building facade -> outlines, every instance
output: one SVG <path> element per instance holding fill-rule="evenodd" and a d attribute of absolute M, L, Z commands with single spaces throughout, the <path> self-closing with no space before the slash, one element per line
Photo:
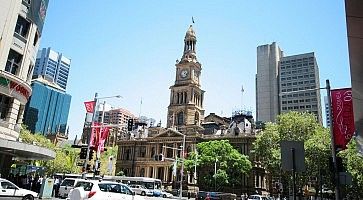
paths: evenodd
<path fill-rule="evenodd" d="M 256 86 L 256 115 L 257 121 L 270 122 L 275 122 L 276 117 L 279 113 L 279 101 L 278 94 L 279 90 L 278 86 L 279 62 L 283 56 L 283 53 L 277 44 L 274 41 L 272 44 L 268 44 L 257 47 L 257 63 Z"/>
<path fill-rule="evenodd" d="M 44 135 L 53 134 L 66 134 L 67 130 L 67 123 L 71 100 L 71 95 L 65 93 L 62 88 L 53 82 L 51 82 L 41 77 L 37 78 L 38 79 L 33 79 L 32 84 L 33 95 L 31 97 L 26 107 L 25 111 L 24 122 L 28 127 L 29 130 L 34 133 L 40 133 Z"/>
<path fill-rule="evenodd" d="M 71 61 L 70 59 L 66 57 L 61 53 L 59 53 L 53 50 L 49 47 L 50 48 L 44 48 L 38 51 L 33 76 L 37 77 L 41 75 L 44 76 L 48 76 L 52 78 L 54 82 L 58 84 L 59 86 L 65 90 L 66 90 L 68 79 L 70 69 Z"/>
<path fill-rule="evenodd" d="M 47 149 L 35 147 L 18 141 L 21 126 L 23 119 L 24 108 L 32 93 L 31 84 L 31 77 L 34 69 L 36 53 L 38 49 L 48 3 L 48 0 L 34 0 L 30 1 L 18 0 L 0 0 L 0 81 L 0 174 L 5 175 L 9 172 L 13 156 L 34 159 L 49 159 L 55 156 L 55 153 Z"/>
<path fill-rule="evenodd" d="M 317 121 L 322 124 L 321 99 L 320 90 L 316 88 L 320 88 L 319 70 L 314 53 L 305 53 L 307 54 L 302 54 L 284 57 L 280 60 L 279 81 L 279 102 L 280 108 L 279 106 L 280 113 L 284 113 L 290 111 L 307 112 L 305 111 L 314 113 L 317 118 Z"/>
<path fill-rule="evenodd" d="M 257 121 L 268 122 L 274 122 L 278 114 L 290 111 L 311 112 L 315 114 L 318 122 L 322 124 L 322 117 L 320 91 L 316 88 L 320 88 L 319 70 L 314 53 L 310 53 L 288 56 L 283 56 L 282 52 L 275 42 L 270 45 L 268 44 L 257 47 L 257 63 L 256 86 L 256 107 Z"/>
<path fill-rule="evenodd" d="M 192 26 L 190 26 L 186 33 L 184 40 L 184 49 L 182 58 L 176 62 L 176 79 L 174 83 L 170 88 L 171 92 L 167 116 L 167 127 L 165 128 L 159 126 L 153 127 L 140 126 L 130 132 L 134 137 L 129 140 L 119 140 L 116 167 L 116 172 L 123 171 L 126 176 L 134 176 L 149 177 L 161 179 L 164 185 L 175 188 L 179 188 L 180 181 L 183 180 L 184 190 L 194 191 L 195 188 L 206 189 L 203 185 L 198 185 L 198 179 L 192 178 L 203 174 L 203 170 L 198 170 L 196 175 L 194 171 L 185 171 L 182 180 L 180 169 L 176 171 L 177 176 L 173 176 L 173 159 L 181 157 L 181 147 L 185 139 L 185 155 L 196 150 L 197 144 L 205 141 L 227 139 L 240 152 L 249 156 L 255 138 L 254 131 L 252 127 L 253 120 L 248 120 L 246 116 L 241 118 L 236 117 L 228 118 L 220 117 L 214 114 L 205 118 L 203 106 L 204 92 L 201 88 L 200 80 L 201 74 L 201 65 L 198 61 L 196 55 L 196 36 Z M 266 191 L 267 184 L 264 170 L 259 167 L 253 169 L 250 176 L 245 175 L 241 177 L 241 184 L 237 185 L 233 188 L 223 188 L 223 190 L 240 194 L 245 193 L 251 194 L 256 191 Z M 166 158 L 163 162 L 154 160 L 155 156 L 161 154 Z"/>

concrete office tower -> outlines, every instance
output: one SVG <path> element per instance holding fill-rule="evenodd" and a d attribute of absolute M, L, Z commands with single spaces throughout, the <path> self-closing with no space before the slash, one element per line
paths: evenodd
<path fill-rule="evenodd" d="M 257 63 L 256 86 L 256 109 L 257 121 L 268 122 L 274 122 L 276 117 L 279 113 L 278 79 L 279 67 L 278 65 L 283 53 L 276 43 L 274 41 L 272 44 L 268 44 L 257 47 Z"/>
<path fill-rule="evenodd" d="M 321 102 L 320 97 L 320 90 L 315 90 L 316 88 L 320 88 L 319 76 L 319 72 L 318 67 L 314 53 L 307 53 L 303 54 L 295 55 L 291 56 L 283 57 L 280 62 L 280 70 L 279 77 L 280 81 L 279 85 L 280 91 L 280 113 L 291 111 L 307 112 L 306 111 L 314 113 L 317 117 L 317 121 L 322 124 Z"/>
<path fill-rule="evenodd" d="M 65 57 L 64 55 L 53 50 L 49 47 L 50 48 L 44 48 L 41 50 L 39 50 L 37 55 L 35 67 L 34 71 L 33 76 L 37 77 L 40 75 L 52 77 L 53 81 L 59 85 L 59 86 L 65 90 L 66 90 L 68 79 L 69 72 L 70 68 L 71 60 Z"/>
<path fill-rule="evenodd" d="M 330 115 L 331 117 L 328 101 L 328 97 L 326 96 L 324 96 L 325 113 L 326 115 L 326 127 L 330 127 Z"/>

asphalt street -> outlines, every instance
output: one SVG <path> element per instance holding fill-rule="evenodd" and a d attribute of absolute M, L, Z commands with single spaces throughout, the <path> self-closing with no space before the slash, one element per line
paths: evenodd
<path fill-rule="evenodd" d="M 149 200 L 153 200 L 157 199 L 159 200 L 164 199 L 162 200 L 173 199 L 179 199 L 179 197 L 168 198 L 154 197 L 145 197 L 145 199 Z M 66 200 L 64 199 L 58 198 L 54 198 L 53 196 L 52 200 Z M 186 197 L 181 198 L 184 200 L 188 200 L 188 198 Z M 189 200 L 195 200 L 194 198 L 190 198 Z"/>

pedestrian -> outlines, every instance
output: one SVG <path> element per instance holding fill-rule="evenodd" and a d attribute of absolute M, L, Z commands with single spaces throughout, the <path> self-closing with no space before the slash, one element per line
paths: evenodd
<path fill-rule="evenodd" d="M 207 193 L 205 200 L 210 200 L 210 195 L 211 194 Z"/>
<path fill-rule="evenodd" d="M 58 177 L 57 176 L 54 180 L 53 188 L 54 192 L 54 197 L 58 197 L 59 190 L 59 186 L 60 182 Z"/>

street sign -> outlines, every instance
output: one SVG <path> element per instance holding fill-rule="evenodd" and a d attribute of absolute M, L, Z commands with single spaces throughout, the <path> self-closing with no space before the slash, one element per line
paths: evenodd
<path fill-rule="evenodd" d="M 282 169 L 286 171 L 292 171 L 295 164 L 295 172 L 304 172 L 306 171 L 304 159 L 305 159 L 304 152 L 304 143 L 300 141 L 282 141 L 280 142 L 281 150 L 281 155 Z"/>

